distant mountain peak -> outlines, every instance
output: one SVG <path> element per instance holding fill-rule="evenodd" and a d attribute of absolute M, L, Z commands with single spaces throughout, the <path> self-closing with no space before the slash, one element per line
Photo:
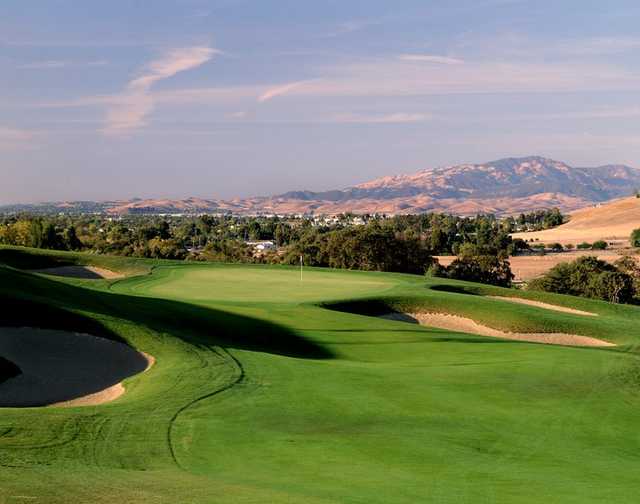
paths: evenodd
<path fill-rule="evenodd" d="M 470 163 L 423 169 L 414 173 L 384 176 L 348 188 L 317 192 L 309 190 L 291 191 L 271 197 L 237 198 L 229 200 L 214 200 L 191 197 L 180 200 L 153 199 L 98 203 L 92 202 L 70 202 L 63 204 L 49 204 L 51 208 L 69 211 L 87 208 L 91 211 L 107 211 L 115 213 L 196 213 L 217 212 L 286 214 L 299 213 L 333 214 L 346 212 L 365 213 L 421 213 L 431 211 L 468 215 L 480 212 L 510 214 L 555 206 L 566 211 L 629 195 L 640 185 L 640 170 L 627 166 L 614 164 L 591 168 L 573 167 L 564 162 L 541 156 L 532 155 L 523 157 L 509 157 L 479 164 Z M 21 210 L 30 210 L 22 205 Z"/>

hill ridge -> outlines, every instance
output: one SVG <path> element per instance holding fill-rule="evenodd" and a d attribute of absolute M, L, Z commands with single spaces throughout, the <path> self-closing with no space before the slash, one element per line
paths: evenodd
<path fill-rule="evenodd" d="M 425 168 L 413 173 L 382 176 L 347 188 L 322 191 L 295 190 L 275 195 L 222 200 L 193 197 L 178 199 L 135 199 L 100 202 L 58 202 L 35 205 L 16 205 L 0 207 L 0 211 L 37 211 L 47 209 L 55 211 L 100 211 L 118 214 L 134 213 L 151 214 L 230 212 L 240 214 L 337 214 L 346 212 L 399 214 L 404 213 L 444 212 L 465 215 L 479 213 L 512 214 L 545 208 L 557 207 L 564 211 L 570 211 L 597 203 L 630 195 L 633 189 L 640 186 L 640 169 L 620 164 L 610 164 L 593 167 L 573 167 L 564 162 L 541 156 L 533 155 L 522 157 L 509 157 L 483 163 L 471 163 Z"/>

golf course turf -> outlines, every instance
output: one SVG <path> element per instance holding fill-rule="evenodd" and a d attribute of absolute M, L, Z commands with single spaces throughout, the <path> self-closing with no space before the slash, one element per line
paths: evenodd
<path fill-rule="evenodd" d="M 0 326 L 81 332 L 117 341 L 156 357 L 153 368 L 124 380 L 125 393 L 114 401 L 97 406 L 62 408 L 4 408 L 0 410 L 0 502 L 93 503 L 531 503 L 636 503 L 640 486 L 640 359 L 640 308 L 536 292 L 526 292 L 410 275 L 316 269 L 278 267 L 154 261 L 0 248 Z M 571 333 L 615 342 L 615 347 L 588 348 L 545 345 L 440 330 L 376 317 L 391 311 L 408 313 L 431 312 L 460 315 L 504 331 Z M 26 270 L 70 265 L 96 266 L 129 275 L 119 279 L 60 278 Z M 597 314 L 589 317 L 489 297 L 514 296 Z"/>

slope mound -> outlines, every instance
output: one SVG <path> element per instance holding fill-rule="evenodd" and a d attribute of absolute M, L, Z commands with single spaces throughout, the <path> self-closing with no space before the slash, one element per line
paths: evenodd
<path fill-rule="evenodd" d="M 488 298 L 506 301 L 509 302 L 537 307 L 549 310 L 585 316 L 597 316 L 596 313 L 561 306 L 553 304 L 524 298 L 501 296 L 495 296 L 489 295 Z"/>

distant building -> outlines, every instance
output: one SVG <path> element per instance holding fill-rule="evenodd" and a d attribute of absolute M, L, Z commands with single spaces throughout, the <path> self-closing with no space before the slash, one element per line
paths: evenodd
<path fill-rule="evenodd" d="M 255 251 L 263 252 L 269 250 L 275 249 L 276 247 L 274 242 L 270 240 L 264 240 L 262 241 L 245 241 L 246 244 L 253 247 Z"/>

